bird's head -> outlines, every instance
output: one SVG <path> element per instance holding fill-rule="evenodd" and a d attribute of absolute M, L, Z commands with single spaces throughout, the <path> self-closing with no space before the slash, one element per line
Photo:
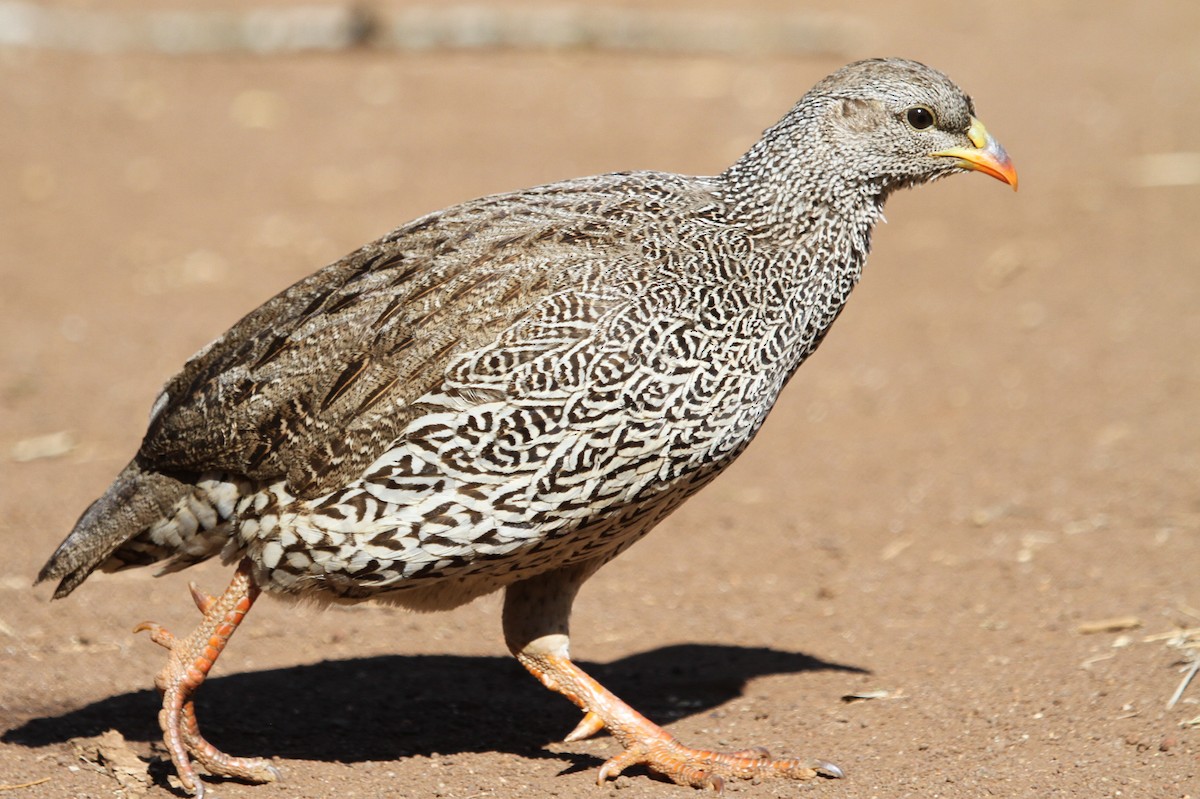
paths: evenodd
<path fill-rule="evenodd" d="M 1017 188 L 1017 174 L 1006 152 L 975 117 L 972 100 L 944 74 L 922 64 L 904 59 L 876 59 L 849 64 L 818 83 L 797 107 L 817 108 L 822 136 L 836 147 L 843 170 L 879 187 L 884 194 L 901 187 L 922 183 L 962 170 L 980 171 Z"/>

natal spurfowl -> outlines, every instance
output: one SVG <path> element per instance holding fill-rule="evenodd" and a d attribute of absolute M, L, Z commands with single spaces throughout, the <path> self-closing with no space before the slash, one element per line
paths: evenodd
<path fill-rule="evenodd" d="M 266 760 L 229 757 L 205 741 L 198 731 L 191 697 L 260 591 L 334 601 L 381 600 L 423 610 L 448 609 L 504 587 L 503 631 L 512 653 L 548 687 L 564 694 L 586 712 L 572 740 L 607 727 L 623 749 L 599 771 L 602 780 L 637 762 L 682 784 L 720 787 L 723 777 L 840 775 L 824 761 L 774 760 L 757 750 L 721 754 L 685 747 L 581 671 L 568 655 L 568 616 L 579 585 L 720 473 L 748 446 L 793 372 L 821 342 L 859 279 L 874 226 L 890 193 L 964 170 L 978 170 L 1017 187 L 1016 173 L 1004 151 L 975 118 L 971 99 L 943 74 L 910 60 L 855 62 L 821 81 L 728 170 L 711 178 L 638 171 L 576 179 L 463 203 L 408 223 L 278 294 L 193 357 L 155 400 L 141 449 L 43 567 L 38 580 L 60 580 L 55 597 L 66 596 L 95 569 L 113 570 L 163 561 L 170 572 L 215 556 L 237 567 L 232 583 L 219 598 L 192 591 L 205 619 L 186 639 L 143 623 L 171 655 L 156 682 L 164 696 L 160 722 L 174 763 L 187 789 L 203 794 L 193 763 L 214 774 L 264 782 L 278 776 Z"/>

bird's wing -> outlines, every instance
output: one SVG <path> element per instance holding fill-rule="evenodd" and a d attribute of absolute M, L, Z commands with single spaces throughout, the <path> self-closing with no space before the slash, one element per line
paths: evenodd
<path fill-rule="evenodd" d="M 570 295 L 573 303 L 602 304 L 621 301 L 621 288 L 645 284 L 649 267 L 640 245 L 648 214 L 629 198 L 643 193 L 646 180 L 664 180 L 672 193 L 692 190 L 681 178 L 633 173 L 559 183 L 515 194 L 487 197 L 418 219 L 290 287 L 241 320 L 197 355 L 167 384 L 155 405 L 137 460 L 141 468 L 174 473 L 222 472 L 256 481 L 286 479 L 293 496 L 320 496 L 360 472 L 422 411 L 416 401 L 439 386 L 453 357 L 485 345 L 552 298 Z"/>

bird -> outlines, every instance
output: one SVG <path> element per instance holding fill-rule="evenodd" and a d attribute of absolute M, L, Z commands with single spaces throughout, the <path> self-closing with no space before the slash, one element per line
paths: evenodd
<path fill-rule="evenodd" d="M 529 672 L 584 712 L 569 742 L 607 730 L 622 749 L 599 769 L 600 784 L 636 764 L 681 785 L 720 790 L 729 778 L 842 776 L 840 767 L 821 759 L 775 759 L 759 748 L 725 752 L 688 747 L 610 692 L 571 660 L 568 621 L 579 586 L 722 472 L 751 443 L 795 369 L 820 345 L 860 279 L 874 229 L 892 192 L 965 171 L 978 171 L 1017 188 L 1012 160 L 976 117 L 972 99 L 941 72 L 910 59 L 884 58 L 854 62 L 821 79 L 729 169 L 710 177 L 637 170 L 580 178 L 468 201 L 412 220 L 285 289 L 189 359 L 155 399 L 140 448 L 104 494 L 87 508 L 36 578 L 59 581 L 53 598 L 65 597 L 92 573 L 159 563 L 166 574 L 215 557 L 235 569 L 229 586 L 216 597 L 190 585 L 202 621 L 183 638 L 150 621 L 136 626 L 169 651 L 156 680 L 164 742 L 183 786 L 198 798 L 205 794 L 196 767 L 220 777 L 267 783 L 281 776 L 268 759 L 228 755 L 202 737 L 192 700 L 211 668 L 260 594 L 321 603 L 383 602 L 423 611 L 446 610 L 503 589 L 502 630 L 507 648 Z"/>

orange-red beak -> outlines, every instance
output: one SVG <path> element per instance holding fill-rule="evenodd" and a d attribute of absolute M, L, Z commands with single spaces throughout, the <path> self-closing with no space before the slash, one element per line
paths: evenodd
<path fill-rule="evenodd" d="M 1009 184 L 1016 191 L 1018 184 L 1017 172 L 1003 147 L 989 134 L 984 126 L 979 120 L 972 117 L 967 134 L 974 147 L 956 147 L 933 153 L 932 156 L 958 158 L 958 167 L 981 172 Z"/>

